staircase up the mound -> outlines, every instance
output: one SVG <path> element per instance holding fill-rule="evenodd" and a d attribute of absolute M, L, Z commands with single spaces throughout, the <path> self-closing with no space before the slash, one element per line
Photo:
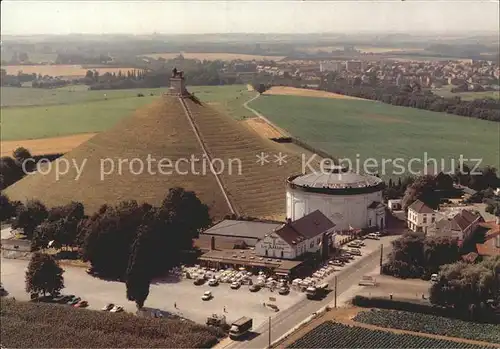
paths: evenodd
<path fill-rule="evenodd" d="M 209 205 L 212 218 L 219 218 L 233 211 L 241 215 L 265 218 L 283 216 L 285 212 L 285 178 L 301 171 L 300 155 L 288 152 L 285 146 L 260 137 L 229 116 L 220 113 L 208 106 L 172 96 L 165 96 L 146 108 L 136 111 L 134 115 L 120 122 L 110 130 L 100 133 L 61 158 L 79 166 L 84 164 L 81 176 L 77 181 L 77 170 L 71 165 L 67 173 L 56 179 L 55 162 L 47 174 L 36 173 L 26 177 L 4 190 L 11 200 L 39 199 L 48 206 L 62 205 L 72 201 L 82 201 L 88 214 L 94 213 L 102 204 L 115 204 L 123 200 L 133 200 L 159 205 L 170 187 L 178 186 L 195 191 L 202 201 Z M 218 177 L 207 168 L 205 175 L 193 173 L 188 163 L 180 167 L 187 174 L 158 174 L 158 159 L 167 158 L 173 163 L 180 158 L 189 159 L 192 155 L 202 160 L 205 150 L 212 159 L 216 159 L 227 165 L 233 159 L 241 160 L 241 173 L 237 172 L 239 166 L 233 166 L 233 174 L 223 171 Z M 269 163 L 262 166 L 257 163 L 257 154 L 268 154 Z M 112 161 L 115 170 L 101 180 L 101 166 L 109 171 Z M 147 166 L 148 154 L 151 159 L 156 159 L 152 167 L 156 174 L 149 173 Z M 274 157 L 281 152 L 287 162 L 279 165 Z M 141 161 L 146 168 L 139 174 L 133 174 L 139 170 Z M 130 161 L 135 161 L 131 172 L 129 165 Z M 121 158 L 122 164 L 121 172 L 118 167 Z M 195 170 L 201 172 L 201 164 Z"/>

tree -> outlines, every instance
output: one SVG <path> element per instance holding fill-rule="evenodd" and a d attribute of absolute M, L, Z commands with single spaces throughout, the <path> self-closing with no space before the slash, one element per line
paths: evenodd
<path fill-rule="evenodd" d="M 127 299 L 131 301 L 135 301 L 138 309 L 142 308 L 149 293 L 149 289 L 151 280 L 151 267 L 154 262 L 151 258 L 153 254 L 152 252 L 156 249 L 155 245 L 154 236 L 155 232 L 148 226 L 143 225 L 138 228 L 138 235 L 133 245 L 127 269 L 126 290 Z"/>
<path fill-rule="evenodd" d="M 11 218 L 15 213 L 15 209 L 14 207 L 7 196 L 2 193 L 0 193 L 0 221 L 2 222 Z"/>
<path fill-rule="evenodd" d="M 25 62 L 23 63 L 29 62 L 29 57 L 27 53 L 26 52 L 23 52 L 19 53 L 19 54 L 18 58 L 20 62 Z"/>
<path fill-rule="evenodd" d="M 169 229 L 175 237 L 169 236 L 176 240 L 180 249 L 187 250 L 192 248 L 193 239 L 197 238 L 202 230 L 209 227 L 212 222 L 209 214 L 209 210 L 208 206 L 202 203 L 193 191 L 187 191 L 180 187 L 176 187 L 170 189 L 160 208 L 160 214 L 162 219 L 168 222 Z"/>
<path fill-rule="evenodd" d="M 64 287 L 63 270 L 52 256 L 41 253 L 35 253 L 32 257 L 28 266 L 25 279 L 26 291 L 31 294 L 44 295 L 48 294 L 55 295 Z"/>
<path fill-rule="evenodd" d="M 57 237 L 62 229 L 62 225 L 60 221 L 50 221 L 46 220 L 39 225 L 35 230 L 31 239 L 31 251 L 35 251 L 47 248 L 51 240 L 56 242 L 55 248 L 60 247 L 60 245 L 57 241 Z"/>
<path fill-rule="evenodd" d="M 433 304 L 452 308 L 475 317 L 481 314 L 476 314 L 478 311 L 487 310 L 487 304 L 491 299 L 496 305 L 500 305 L 500 256 L 486 258 L 478 264 L 470 264 L 463 262 L 445 265 L 440 269 L 438 281 L 431 286 L 430 293 L 430 300 Z"/>
<path fill-rule="evenodd" d="M 436 192 L 437 186 L 436 180 L 434 176 L 430 175 L 426 175 L 417 178 L 411 185 L 407 187 L 403 200 L 403 206 L 405 210 L 411 205 L 414 201 L 419 200 L 423 202 L 428 206 L 434 209 L 437 209 L 439 205 L 440 199 L 439 193 Z"/>
<path fill-rule="evenodd" d="M 40 201 L 36 200 L 29 200 L 26 205 L 19 207 L 16 213 L 16 218 L 12 226 L 15 229 L 22 229 L 27 238 L 31 239 L 32 236 L 36 227 L 44 221 L 48 217 L 48 212 L 45 206 Z"/>
<path fill-rule="evenodd" d="M 6 156 L 0 158 L 0 172 L 1 178 L 0 189 L 2 190 L 14 183 L 23 177 L 22 169 L 18 166 L 17 162 L 13 158 Z"/>
<path fill-rule="evenodd" d="M 266 85 L 262 83 L 258 84 L 257 84 L 253 86 L 254 90 L 258 92 L 260 94 L 264 93 L 267 89 L 268 89 Z"/>
<path fill-rule="evenodd" d="M 87 70 L 85 77 L 86 78 L 91 79 L 95 78 L 94 77 L 93 71 L 89 70 Z"/>
<path fill-rule="evenodd" d="M 139 206 L 137 202 L 133 201 L 124 201 L 120 203 L 115 207 L 103 205 L 100 210 L 88 219 L 84 225 L 80 225 L 80 234 L 83 241 L 83 246 L 82 250 L 83 258 L 91 262 L 92 266 L 98 273 L 108 277 L 117 278 L 122 278 L 125 276 L 130 255 L 131 247 L 135 240 L 137 235 L 137 229 L 143 222 L 144 216 L 152 207 L 146 204 Z"/>
<path fill-rule="evenodd" d="M 27 172 L 31 172 L 34 168 L 34 167 L 35 166 L 34 161 L 25 162 L 30 159 L 32 160 L 33 158 L 30 152 L 26 148 L 22 147 L 17 147 L 13 152 L 13 157 L 15 160 L 17 164 L 23 171 Z M 24 168 L 23 166 L 24 163 Z"/>

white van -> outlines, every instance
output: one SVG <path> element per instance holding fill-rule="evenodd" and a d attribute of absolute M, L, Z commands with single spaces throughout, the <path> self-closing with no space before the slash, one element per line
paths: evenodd
<path fill-rule="evenodd" d="M 437 282 L 438 280 L 438 274 L 432 274 L 431 277 L 431 282 Z"/>

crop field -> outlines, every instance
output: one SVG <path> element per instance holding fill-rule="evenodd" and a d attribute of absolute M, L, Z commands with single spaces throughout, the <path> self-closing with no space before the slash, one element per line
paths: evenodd
<path fill-rule="evenodd" d="M 84 133 L 93 133 L 103 131 L 114 125 L 118 121 L 128 116 L 135 110 L 152 102 L 156 97 L 145 96 L 147 97 L 120 98 L 96 101 L 46 106 L 11 108 L 2 108 L 2 122 L 1 137 L 2 141 L 46 138 L 63 136 Z"/>
<path fill-rule="evenodd" d="M 20 71 L 26 74 L 32 74 L 34 73 L 43 75 L 56 76 L 73 77 L 84 76 L 89 69 L 98 71 L 101 75 L 108 72 L 118 74 L 119 71 L 125 72 L 129 70 L 134 70 L 134 68 L 130 68 L 104 67 L 98 67 L 86 68 L 81 65 L 8 65 L 6 66 L 2 66 L 1 68 L 6 70 L 7 74 L 16 75 Z"/>
<path fill-rule="evenodd" d="M 254 61 L 272 60 L 277 61 L 282 60 L 285 56 L 272 56 L 254 55 L 248 54 L 226 53 L 204 53 L 186 52 L 182 52 L 182 54 L 186 59 L 211 60 L 220 60 L 225 61 L 240 60 L 249 61 L 256 60 Z M 179 53 L 155 53 L 151 54 L 141 55 L 140 56 L 150 57 L 156 59 L 161 58 L 168 59 L 172 59 L 180 55 L 180 51 Z"/>
<path fill-rule="evenodd" d="M 309 97 L 329 98 L 338 99 L 346 99 L 363 100 L 362 98 L 354 97 L 335 93 L 317 90 L 297 88 L 293 87 L 283 86 L 275 86 L 270 89 L 264 92 L 264 95 L 287 95 Z"/>
<path fill-rule="evenodd" d="M 107 129 L 123 118 L 128 117 L 134 111 L 152 102 L 168 89 L 166 88 L 94 91 L 87 90 L 85 86 L 69 86 L 57 89 L 46 89 L 1 87 L 2 127 L 1 131 L 3 148 L 5 141 L 19 141 L 66 136 L 84 133 L 91 133 L 100 132 Z M 193 86 L 188 89 L 203 101 L 212 104 L 217 109 L 237 118 L 242 119 L 254 115 L 242 106 L 243 102 L 254 96 L 255 92 L 248 91 L 245 85 L 232 85 L 230 86 Z M 48 146 L 38 142 L 35 147 L 49 148 L 54 149 L 52 140 L 47 140 Z M 65 141 L 62 145 L 61 152 L 66 151 L 69 143 Z M 136 97 L 140 92 L 145 97 Z M 33 153 L 38 153 L 38 149 L 33 149 Z M 73 139 L 71 143 L 79 140 Z M 19 127 L 20 122 L 24 127 Z"/>
<path fill-rule="evenodd" d="M 406 172 L 410 169 L 416 174 L 430 158 L 438 159 L 438 166 L 446 170 L 457 167 L 458 162 L 453 166 L 452 159 L 458 159 L 461 154 L 466 159 L 482 159 L 481 166 L 490 165 L 499 168 L 500 151 L 498 147 L 498 135 L 500 124 L 492 122 L 459 116 L 389 105 L 373 101 L 314 98 L 291 96 L 264 95 L 251 102 L 250 106 L 264 115 L 272 122 L 313 147 L 321 149 L 341 159 L 350 159 L 355 170 L 364 172 L 362 159 L 373 158 L 377 161 L 380 175 L 397 175 L 402 173 L 401 166 Z M 356 159 L 360 159 L 361 168 L 357 168 Z M 381 167 L 385 160 L 385 172 Z M 396 161 L 394 168 L 391 161 Z M 373 160 L 367 164 L 372 166 Z M 367 169 L 373 171 L 373 166 Z"/>
<path fill-rule="evenodd" d="M 203 102 L 205 102 L 211 105 L 216 109 L 229 115 L 237 119 L 244 119 L 250 117 L 254 117 L 253 113 L 243 107 L 244 102 L 250 99 L 256 95 L 256 92 L 250 91 L 246 85 L 227 85 L 225 86 L 193 86 L 188 87 L 189 91 L 195 94 L 195 96 Z"/>
<path fill-rule="evenodd" d="M 29 139 L 9 141 L 1 141 L 1 152 L 0 156 L 11 156 L 14 150 L 20 147 L 28 148 L 32 155 L 42 155 L 62 153 L 68 152 L 93 137 L 97 133 L 82 133 L 84 134 L 79 134 L 67 136 L 37 139 Z"/>
<path fill-rule="evenodd" d="M 432 338 L 408 334 L 398 334 L 380 330 L 374 330 L 327 321 L 318 326 L 289 346 L 287 348 L 457 348 L 464 349 L 495 348 L 491 347 Z"/>
<path fill-rule="evenodd" d="M 373 53 L 396 52 L 401 52 L 414 51 L 416 52 L 425 50 L 420 48 L 408 48 L 386 47 L 379 47 L 359 46 L 355 46 L 355 49 L 361 52 L 366 53 Z M 311 52 L 313 53 L 319 51 L 323 51 L 330 52 L 334 50 L 343 50 L 345 46 L 315 46 L 311 47 L 307 47 L 301 51 Z"/>
<path fill-rule="evenodd" d="M 200 347 L 207 348 L 215 345 L 222 334 L 207 327 L 177 320 L 165 319 L 144 318 L 125 313 L 111 313 L 72 308 L 62 305 L 24 302 L 17 302 L 10 299 L 1 299 L 1 329 L 2 347 L 11 348 L 122 348 L 191 348 Z"/>
<path fill-rule="evenodd" d="M 1 102 L 2 112 L 8 110 L 3 108 L 23 107 L 46 106 L 82 103 L 95 102 L 107 100 L 135 98 L 139 92 L 148 97 L 152 94 L 158 96 L 167 91 L 167 88 L 144 89 L 108 90 L 88 90 L 86 86 L 80 85 L 52 89 L 32 88 L 1 87 Z"/>
<path fill-rule="evenodd" d="M 353 320 L 360 322 L 387 328 L 392 328 L 416 332 L 420 332 L 468 339 L 488 342 L 500 344 L 500 325 L 475 323 L 456 319 L 452 319 L 438 316 L 400 311 L 382 310 L 378 310 L 365 311 L 358 313 Z"/>

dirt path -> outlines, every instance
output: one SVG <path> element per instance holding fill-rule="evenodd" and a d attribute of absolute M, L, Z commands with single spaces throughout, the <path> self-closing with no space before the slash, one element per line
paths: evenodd
<path fill-rule="evenodd" d="M 68 152 L 85 142 L 97 134 L 95 133 L 83 133 L 85 134 L 80 134 L 68 136 L 37 139 L 32 139 L 8 141 L 1 141 L 1 156 L 11 156 L 14 150 L 19 147 L 23 147 L 29 150 L 32 155 L 40 155 L 64 153 Z"/>
<path fill-rule="evenodd" d="M 249 103 L 255 100 L 260 97 L 260 94 L 257 94 L 257 95 L 244 103 L 243 106 L 246 109 L 250 111 L 256 116 L 262 120 L 266 123 L 272 128 L 274 128 L 280 135 L 286 137 L 291 137 L 289 133 L 275 125 L 268 119 L 263 115 L 259 113 L 259 112 L 248 106 L 248 102 Z"/>

